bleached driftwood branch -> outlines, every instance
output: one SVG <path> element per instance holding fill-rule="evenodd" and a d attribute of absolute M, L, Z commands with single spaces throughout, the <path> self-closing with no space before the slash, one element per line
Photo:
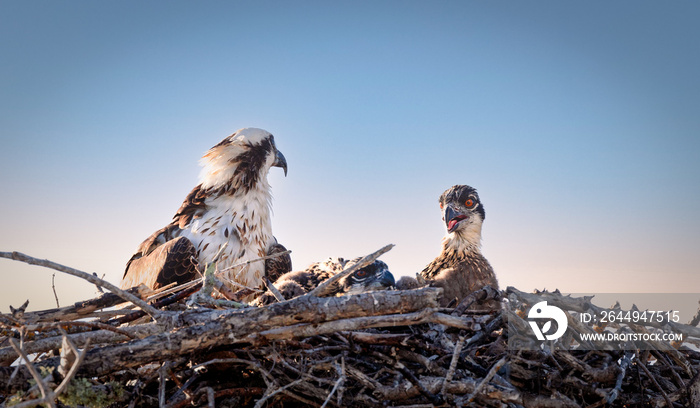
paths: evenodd
<path fill-rule="evenodd" d="M 10 259 L 27 263 L 33 265 L 41 266 L 52 269 L 81 278 L 100 287 L 103 287 L 113 293 L 125 300 L 134 304 L 140 308 L 156 321 L 160 312 L 141 299 L 129 292 L 121 289 L 114 285 L 91 274 L 69 267 L 44 259 L 39 259 L 17 252 L 0 252 L 0 258 Z"/>
<path fill-rule="evenodd" d="M 98 310 L 115 306 L 126 302 L 124 299 L 113 293 L 107 293 L 96 298 L 75 303 L 75 305 L 33 312 L 25 312 L 23 316 L 23 321 L 27 323 L 51 322 L 60 321 L 68 321 L 82 318 L 91 317 L 94 312 Z M 143 298 L 153 291 L 142 285 L 126 290 L 130 293 L 140 298 Z M 127 308 L 121 314 L 132 313 Z"/>

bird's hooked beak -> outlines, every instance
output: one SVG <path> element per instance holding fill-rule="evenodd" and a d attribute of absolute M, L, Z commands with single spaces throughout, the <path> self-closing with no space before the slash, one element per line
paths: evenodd
<path fill-rule="evenodd" d="M 382 287 L 394 287 L 395 285 L 395 279 L 392 273 L 388 270 L 384 269 L 381 273 L 380 278 L 379 276 L 378 282 L 384 286 Z"/>
<path fill-rule="evenodd" d="M 451 206 L 447 206 L 445 211 L 444 218 L 446 225 L 448 233 L 452 232 L 456 229 L 458 224 L 462 221 L 468 219 L 467 215 L 454 210 Z"/>
<path fill-rule="evenodd" d="M 276 152 L 275 161 L 272 166 L 275 167 L 279 167 L 283 168 L 285 176 L 286 178 L 287 172 L 287 163 L 285 158 L 283 154 L 278 150 Z"/>

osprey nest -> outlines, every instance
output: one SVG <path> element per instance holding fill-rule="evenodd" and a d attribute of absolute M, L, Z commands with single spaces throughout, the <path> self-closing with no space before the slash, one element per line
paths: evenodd
<path fill-rule="evenodd" d="M 647 350 L 558 350 L 545 347 L 529 351 L 508 349 L 508 325 L 527 325 L 522 312 L 544 298 L 561 309 L 570 317 L 591 307 L 588 299 L 562 296 L 559 292 L 530 294 L 511 288 L 501 292 L 486 287 L 468 296 L 452 309 L 438 307 L 442 289 L 430 287 L 404 291 L 378 291 L 349 296 L 324 297 L 328 281 L 370 263 L 391 247 L 384 247 L 301 297 L 257 307 L 210 297 L 215 283 L 210 265 L 204 279 L 154 293 L 140 286 L 125 292 L 89 274 L 17 253 L 0 253 L 4 257 L 46 266 L 79 276 L 112 292 L 68 307 L 25 313 L 26 305 L 0 316 L 0 406 L 171 407 L 206 406 L 230 407 L 383 406 L 426 407 L 454 406 L 497 407 L 691 407 L 700 405 L 700 354 L 689 347 L 700 335 L 696 320 L 689 325 L 676 324 L 674 330 L 683 333 L 683 342 Z M 592 327 L 581 323 L 573 326 L 572 343 Z M 500 301 L 502 305 L 498 311 L 479 310 L 480 303 Z M 624 323 L 607 327 L 624 331 Z"/>

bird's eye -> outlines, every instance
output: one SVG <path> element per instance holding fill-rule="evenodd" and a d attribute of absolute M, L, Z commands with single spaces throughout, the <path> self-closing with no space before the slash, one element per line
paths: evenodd
<path fill-rule="evenodd" d="M 439 203 L 440 209 L 443 209 L 443 203 L 441 202 Z"/>
<path fill-rule="evenodd" d="M 474 205 L 474 201 L 470 198 L 465 201 L 465 206 L 469 208 L 473 207 Z"/>
<path fill-rule="evenodd" d="M 367 276 L 367 272 L 368 271 L 360 269 L 362 270 L 359 270 L 355 273 L 356 277 L 361 278 L 363 278 Z"/>

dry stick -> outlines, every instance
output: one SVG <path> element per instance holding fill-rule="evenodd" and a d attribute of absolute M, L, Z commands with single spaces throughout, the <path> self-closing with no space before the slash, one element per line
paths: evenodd
<path fill-rule="evenodd" d="M 207 387 L 206 392 L 207 390 L 207 395 L 208 407 L 211 408 L 215 408 L 215 393 L 213 388 L 211 387 Z"/>
<path fill-rule="evenodd" d="M 200 377 L 195 374 L 190 377 L 184 384 L 180 385 L 178 390 L 172 395 L 170 399 L 170 403 L 166 404 L 166 407 L 172 408 L 181 404 L 187 405 L 190 404 L 193 399 L 193 395 L 188 390 L 189 386 Z M 186 395 L 184 399 L 179 401 L 177 400 L 180 394 Z M 177 379 L 174 375 L 172 378 Z"/>
<path fill-rule="evenodd" d="M 216 288 L 221 291 L 225 289 L 229 290 L 215 277 L 216 263 L 226 245 L 225 243 L 219 251 L 212 262 L 207 265 L 202 282 L 201 289 L 193 295 L 190 301 L 210 308 L 215 308 L 218 306 L 223 306 L 235 308 L 241 308 L 246 306 L 238 302 L 212 298 L 212 293 L 215 287 Z"/>
<path fill-rule="evenodd" d="M 342 366 L 340 375 L 334 386 L 330 392 L 328 396 L 322 405 L 321 408 L 325 408 L 336 391 L 342 386 L 346 379 L 345 370 L 345 365 L 344 358 L 341 357 L 341 362 Z M 341 405 L 340 402 L 339 405 Z"/>
<path fill-rule="evenodd" d="M 177 290 L 172 290 L 176 287 L 176 282 L 171 282 L 173 283 L 168 284 L 150 292 L 148 296 L 146 297 L 146 301 L 151 302 L 155 300 L 166 296 L 176 291 Z M 186 283 L 189 284 L 193 284 L 192 281 Z"/>
<path fill-rule="evenodd" d="M 55 283 L 55 273 L 53 273 L 52 276 L 52 288 L 53 292 L 56 302 L 57 308 L 60 308 L 59 300 L 56 292 Z"/>
<path fill-rule="evenodd" d="M 472 318 L 467 318 L 454 316 L 442 313 L 435 313 L 433 318 L 433 322 L 456 328 L 464 329 L 472 331 L 476 331 L 481 330 L 481 325 Z"/>
<path fill-rule="evenodd" d="M 281 393 L 305 380 L 305 376 L 290 383 L 267 394 L 268 388 L 262 398 L 256 402 L 254 408 L 258 408 L 262 407 L 264 402 L 275 395 Z"/>
<path fill-rule="evenodd" d="M 466 403 L 471 403 L 481 390 L 494 376 L 501 367 L 506 363 L 507 356 L 502 358 L 492 366 L 488 373 L 469 396 L 467 399 Z"/>
<path fill-rule="evenodd" d="M 190 285 L 181 291 L 170 296 L 159 300 L 153 303 L 153 307 L 160 308 L 172 304 L 194 293 L 201 288 L 201 281 L 194 284 L 195 285 Z M 118 318 L 112 319 L 106 322 L 106 324 L 117 326 L 137 319 L 145 315 L 144 311 L 139 310 L 130 313 Z M 179 285 L 181 286 L 187 286 L 186 285 Z"/>
<path fill-rule="evenodd" d="M 642 369 L 648 377 L 656 387 L 661 393 L 666 403 L 669 408 L 673 408 L 673 405 L 667 394 L 663 388 L 660 385 L 652 374 L 647 368 L 645 364 L 640 361 L 639 360 L 637 366 L 642 368 Z"/>
<path fill-rule="evenodd" d="M 435 312 L 435 308 L 427 308 L 420 311 L 411 313 L 384 315 L 348 318 L 320 323 L 304 323 L 288 326 L 284 326 L 254 333 L 243 339 L 245 341 L 255 342 L 262 338 L 269 340 L 278 340 L 289 339 L 297 337 L 308 337 L 344 331 L 355 330 L 377 327 L 385 327 L 411 325 L 432 322 L 431 317 Z"/>
<path fill-rule="evenodd" d="M 483 301 L 489 299 L 498 299 L 500 296 L 500 292 L 497 290 L 489 286 L 486 286 L 482 288 L 467 295 L 455 308 L 451 314 L 451 315 L 456 316 L 461 316 L 474 302 L 479 301 Z"/>
<path fill-rule="evenodd" d="M 26 255 L 15 251 L 16 252 L 0 252 L 0 258 L 5 258 L 23 262 L 33 265 L 41 266 L 57 270 L 83 279 L 96 285 L 101 286 L 125 300 L 130 302 L 136 305 L 149 315 L 155 320 L 159 317 L 160 312 L 141 299 L 126 291 L 119 288 L 114 285 L 91 274 L 47 260 L 43 260 Z"/>
<path fill-rule="evenodd" d="M 259 289 L 252 288 L 241 284 L 233 280 L 221 277 L 227 282 L 234 286 L 242 287 L 238 292 L 234 292 L 223 285 L 216 287 L 218 291 L 226 297 L 232 300 L 240 299 L 253 293 L 262 293 Z M 222 274 L 222 273 L 231 269 L 241 267 L 256 262 L 274 258 L 291 253 L 290 249 L 285 251 L 246 261 L 233 265 L 215 273 L 216 277 Z"/>
<path fill-rule="evenodd" d="M 23 317 L 25 322 L 32 323 L 46 321 L 51 322 L 59 320 L 73 320 L 90 317 L 98 310 L 111 307 L 125 302 L 122 298 L 112 293 L 108 293 L 92 299 L 74 303 L 73 305 L 60 308 L 55 308 L 25 313 Z M 146 286 L 138 286 L 127 290 L 139 297 L 145 293 Z M 125 309 L 120 309 L 123 315 L 131 312 Z M 116 311 L 110 312 L 115 314 Z"/>
<path fill-rule="evenodd" d="M 679 389 L 686 387 L 684 382 L 680 376 L 676 371 L 666 355 L 658 350 L 654 350 L 650 351 L 656 356 L 656 358 L 666 364 L 669 368 Z"/>
<path fill-rule="evenodd" d="M 378 257 L 392 249 L 395 245 L 389 244 L 377 251 L 364 257 L 357 263 L 330 278 L 323 282 L 311 291 L 303 296 L 311 296 L 322 297 L 327 294 L 329 287 L 337 282 L 344 277 L 349 275 L 362 268 L 374 262 Z"/>
<path fill-rule="evenodd" d="M 622 383 L 624 378 L 626 374 L 627 369 L 631 363 L 634 356 L 634 354 L 630 353 L 625 353 L 621 360 L 620 365 L 619 363 L 620 371 L 616 380 L 616 385 L 614 389 L 610 393 L 607 398 L 607 402 L 611 405 L 616 399 L 621 391 Z"/>
<path fill-rule="evenodd" d="M 24 360 L 26 365 L 32 376 L 35 380 L 40 391 L 42 395 L 42 399 L 36 405 L 40 403 L 48 403 L 50 407 L 55 408 L 55 403 L 53 402 L 53 398 L 51 398 L 53 393 L 47 387 L 43 380 L 33 365 L 30 361 L 27 355 L 16 343 L 14 339 L 10 338 L 9 340 L 12 347 Z"/>
<path fill-rule="evenodd" d="M 247 265 L 256 262 L 274 258 L 283 255 L 289 254 L 293 251 L 289 250 L 277 253 L 246 261 L 230 266 L 221 270 L 217 272 L 217 275 L 222 274 L 222 273 L 231 269 Z"/>
<path fill-rule="evenodd" d="M 66 322 L 44 323 L 32 324 L 26 326 L 27 330 L 31 331 L 38 330 L 43 330 L 49 328 L 61 328 L 64 326 L 81 326 L 86 327 L 106 330 L 110 331 L 129 337 L 130 339 L 134 339 L 139 338 L 126 331 L 113 326 L 108 324 L 96 322 L 82 321 L 64 321 Z"/>
<path fill-rule="evenodd" d="M 278 302 L 282 302 L 286 300 L 284 297 L 269 279 L 267 276 L 263 276 L 263 281 L 268 290 L 272 293 L 277 300 Z"/>
<path fill-rule="evenodd" d="M 447 385 L 451 382 L 454 375 L 461 351 L 465 341 L 465 336 L 459 336 L 458 341 L 454 348 L 451 362 L 442 387 L 441 390 L 441 395 L 445 396 L 446 392 Z"/>
<path fill-rule="evenodd" d="M 165 400 L 166 394 L 165 396 L 166 388 L 165 390 L 166 373 L 170 364 L 166 360 L 161 366 L 158 371 L 159 375 L 159 388 L 158 393 L 159 407 L 165 406 L 166 398 Z"/>
<path fill-rule="evenodd" d="M 68 335 L 69 339 L 73 340 L 85 347 L 88 341 L 94 344 L 98 344 L 122 342 L 132 337 L 141 338 L 160 333 L 164 329 L 156 324 L 148 324 L 134 326 L 120 329 L 130 334 L 123 338 L 121 334 L 119 336 L 115 336 L 112 331 L 101 330 L 78 333 Z M 55 336 L 25 343 L 22 347 L 29 353 L 43 352 L 61 347 L 62 336 Z M 20 355 L 15 353 L 11 348 L 0 348 L 0 365 L 8 365 Z"/>

